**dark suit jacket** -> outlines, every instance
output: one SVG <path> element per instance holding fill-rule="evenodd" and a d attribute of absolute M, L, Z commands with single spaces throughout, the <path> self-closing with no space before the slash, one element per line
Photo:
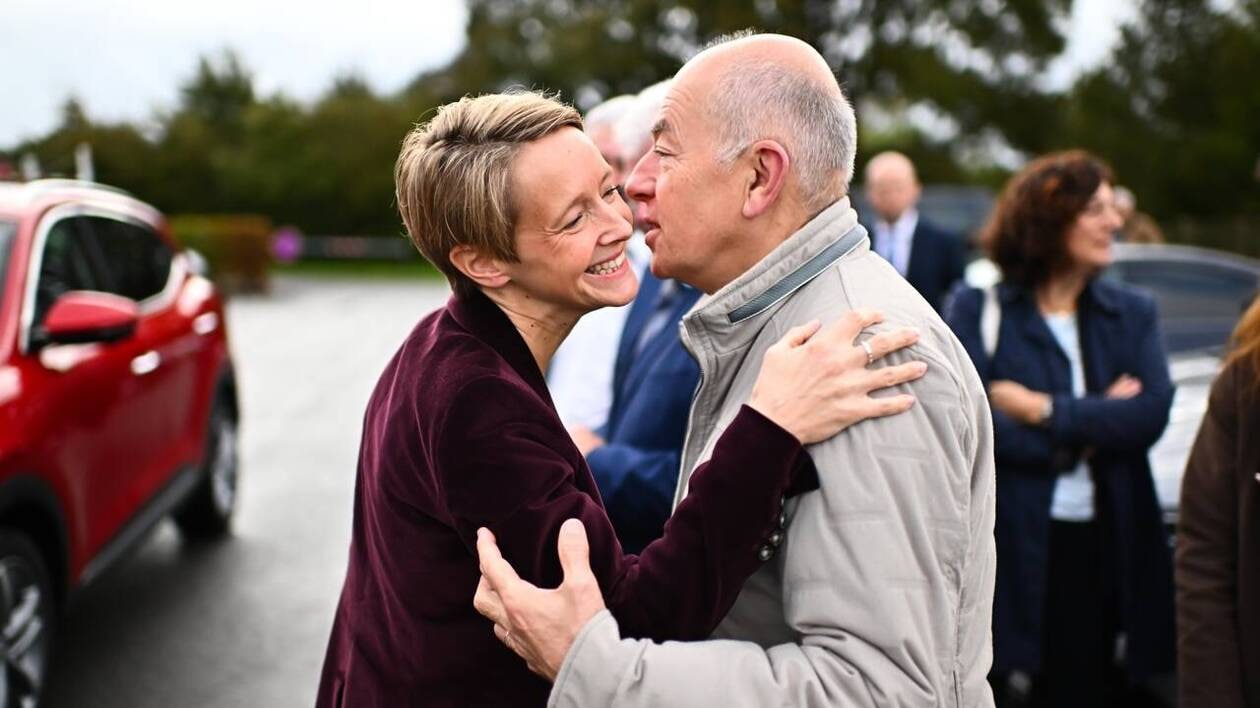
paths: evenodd
<path fill-rule="evenodd" d="M 357 474 L 349 565 L 328 647 L 317 699 L 318 707 L 544 705 L 550 687 L 494 638 L 490 623 L 475 612 L 472 600 L 479 577 L 475 548 L 475 529 L 488 526 L 522 578 L 552 588 L 562 580 L 555 547 L 559 526 L 569 517 L 582 519 L 590 540 L 592 566 L 609 607 L 627 635 L 661 640 L 706 638 L 734 602 L 744 580 L 760 565 L 755 552 L 777 525 L 782 499 L 796 465 L 809 461 L 796 439 L 748 407 L 740 412 L 660 539 L 639 556 L 623 556 L 587 466 L 555 413 L 542 375 L 525 344 L 502 311 L 481 294 L 452 300 L 418 324 L 386 367 L 367 405 Z"/>
<path fill-rule="evenodd" d="M 966 245 L 963 239 L 937 227 L 920 214 L 911 244 L 911 251 L 907 269 L 906 278 L 924 298 L 939 311 L 943 310 L 945 297 L 953 285 L 962 279 L 966 263 Z"/>
<path fill-rule="evenodd" d="M 1185 708 L 1260 708 L 1260 479 L 1260 385 L 1253 363 L 1241 358 L 1225 368 L 1212 386 L 1210 401 L 1189 458 L 1182 487 L 1176 553 L 1177 615 L 1180 707 Z"/>
<path fill-rule="evenodd" d="M 636 357 L 635 347 L 645 326 L 655 310 L 662 281 L 646 271 L 642 277 L 639 294 L 629 311 L 622 335 L 614 373 L 614 396 L 608 421 L 601 432 L 606 442 L 586 457 L 619 538 L 626 551 L 637 552 L 660 536 L 670 512 L 679 473 L 680 457 L 692 399 L 699 379 L 699 367 L 680 341 L 678 325 L 682 317 L 700 297 L 700 292 L 687 286 L 677 293 L 664 326 L 645 345 Z"/>
<path fill-rule="evenodd" d="M 996 545 L 999 559 L 994 600 L 994 671 L 1036 671 L 1040 668 L 1049 553 L 1051 504 L 1058 475 L 1073 468 L 1087 447 L 1093 450 L 1088 463 L 1096 488 L 1097 519 L 1110 523 L 1124 631 L 1128 636 L 1126 663 L 1131 677 L 1140 678 L 1173 670 L 1174 641 L 1171 557 L 1148 461 L 1148 450 L 1160 437 L 1168 420 L 1173 391 L 1153 300 L 1148 295 L 1095 277 L 1079 298 L 1077 314 L 1087 394 L 1081 398 L 1072 394 L 1070 364 L 1041 315 L 1032 292 L 1006 284 L 998 285 L 1001 317 L 997 347 L 991 359 L 984 350 L 979 324 L 984 293 L 961 285 L 951 299 L 944 318 L 966 348 L 984 382 L 1008 379 L 1053 396 L 1053 414 L 1046 427 L 1025 425 L 998 410 L 993 409 L 997 492 Z M 1107 400 L 1105 390 L 1123 373 L 1140 379 L 1143 393 L 1126 400 Z"/>

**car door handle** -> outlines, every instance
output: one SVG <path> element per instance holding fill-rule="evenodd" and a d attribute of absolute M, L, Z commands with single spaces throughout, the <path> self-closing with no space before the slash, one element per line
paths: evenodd
<path fill-rule="evenodd" d="M 161 357 L 159 353 L 151 350 L 134 358 L 131 362 L 131 369 L 134 375 L 139 376 L 143 376 L 153 372 L 161 365 Z"/>

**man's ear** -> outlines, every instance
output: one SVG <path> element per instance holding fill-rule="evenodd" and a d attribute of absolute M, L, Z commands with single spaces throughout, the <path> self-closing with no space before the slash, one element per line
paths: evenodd
<path fill-rule="evenodd" d="M 767 212 L 777 201 L 788 180 L 790 160 L 787 150 L 779 143 L 772 140 L 762 140 L 753 144 L 749 149 L 749 156 L 752 161 L 753 175 L 748 186 L 742 211 L 744 218 L 755 218 Z"/>
<path fill-rule="evenodd" d="M 469 245 L 461 244 L 453 247 L 449 254 L 449 258 L 454 267 L 479 286 L 492 289 L 500 288 L 507 284 L 511 279 L 500 259 L 483 253 L 479 250 Z"/>

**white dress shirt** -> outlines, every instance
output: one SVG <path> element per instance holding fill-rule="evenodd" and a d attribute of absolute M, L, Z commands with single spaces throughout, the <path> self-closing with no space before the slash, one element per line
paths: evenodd
<path fill-rule="evenodd" d="M 919 216 L 916 209 L 910 207 L 892 224 L 878 218 L 874 225 L 876 240 L 876 252 L 890 262 L 903 277 L 907 275 L 913 239 Z"/>

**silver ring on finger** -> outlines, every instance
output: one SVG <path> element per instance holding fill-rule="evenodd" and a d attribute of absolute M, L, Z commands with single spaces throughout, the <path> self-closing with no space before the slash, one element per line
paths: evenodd
<path fill-rule="evenodd" d="M 866 355 L 867 365 L 873 364 L 875 360 L 875 356 L 868 340 L 862 340 L 860 344 Z"/>

